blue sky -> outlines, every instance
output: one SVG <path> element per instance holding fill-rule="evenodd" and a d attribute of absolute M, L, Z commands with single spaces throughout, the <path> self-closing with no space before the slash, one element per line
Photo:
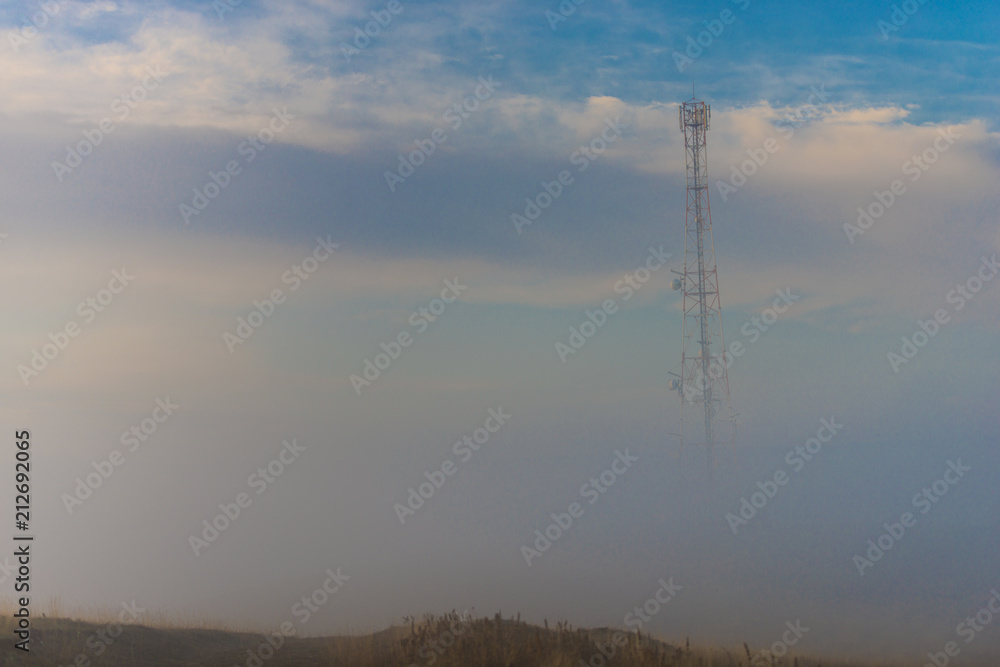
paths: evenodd
<path fill-rule="evenodd" d="M 303 634 L 382 628 L 408 614 L 467 608 L 615 626 L 667 576 L 686 588 L 648 628 L 666 638 L 767 646 L 790 619 L 815 624 L 801 651 L 919 658 L 954 636 L 956 623 L 983 605 L 1000 578 L 989 537 L 997 531 L 996 453 L 1000 284 L 988 280 L 970 297 L 954 297 L 999 250 L 998 11 L 989 2 L 914 2 L 904 23 L 890 3 L 582 3 L 551 28 L 559 3 L 399 3 L 320 2 L 244 2 L 219 16 L 209 3 L 65 2 L 29 38 L 20 30 L 39 5 L 11 1 L 0 6 L 0 172 L 4 328 L 2 396 L 9 428 L 30 428 L 38 447 L 37 530 L 50 546 L 39 558 L 39 595 L 82 608 L 135 598 L 152 609 L 267 627 L 338 564 L 354 578 Z M 714 112 L 708 137 L 710 192 L 726 339 L 748 348 L 730 369 L 732 400 L 740 415 L 739 448 L 708 480 L 702 451 L 674 451 L 679 405 L 666 383 L 680 356 L 681 310 L 668 273 L 683 267 L 684 149 L 676 118 L 693 85 Z M 519 549 L 625 448 L 640 459 L 542 558 L 527 566 Z M 957 458 L 972 468 L 873 569 L 860 576 L 852 560 Z M 392 509 L 499 406 L 513 417 L 403 526 Z M 209 548 L 195 556 L 190 541 L 292 437 L 308 447 Z M 821 418 L 843 422 L 843 430 L 735 535 L 725 520 L 819 428 Z M 182 406 L 80 506 L 68 511 L 65 498 L 166 395 Z M 609 297 L 621 308 L 564 364 L 554 347 Z M 614 288 L 659 246 L 673 257 L 626 303 Z M 413 341 L 359 395 L 350 380 L 403 332 Z M 893 368 L 888 357 L 942 308 L 949 318 L 908 363 Z M 89 323 L 77 310 L 124 267 L 136 277 Z M 230 352 L 224 337 L 277 289 L 283 297 L 252 335 Z M 18 371 L 72 320 L 83 328 L 35 377 Z M 771 305 L 778 289 L 800 298 L 752 342 L 744 327 Z M 573 179 L 529 226 L 511 222 L 565 170 Z M 449 280 L 467 286 L 425 329 L 415 324 Z M 893 186 L 901 192 L 863 234 L 844 231 Z M 435 149 L 391 190 L 385 177 L 429 141 Z M 579 150 L 612 125 L 622 131 L 595 160 L 580 162 Z M 385 24 L 358 53 L 343 53 L 375 11 Z M 778 147 L 740 185 L 732 178 L 770 140 Z M 679 72 L 674 56 L 701 33 L 706 47 Z M 968 657 L 1000 647 L 992 629 L 963 650 Z M 321 261 L 317 238 L 341 245 Z M 293 290 L 292 266 L 309 274 Z"/>

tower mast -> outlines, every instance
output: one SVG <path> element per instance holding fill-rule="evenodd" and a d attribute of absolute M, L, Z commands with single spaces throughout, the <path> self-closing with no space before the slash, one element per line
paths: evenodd
<path fill-rule="evenodd" d="M 686 404 L 697 411 L 704 428 L 704 441 L 710 466 L 714 463 L 712 447 L 717 444 L 732 444 L 735 439 L 735 427 L 729 393 L 728 370 L 721 318 L 721 307 L 710 210 L 707 168 L 707 131 L 710 125 L 710 106 L 693 97 L 690 101 L 682 103 L 679 110 L 679 122 L 685 138 L 687 196 L 686 205 L 684 266 L 679 280 L 673 280 L 674 288 L 683 290 L 683 318 L 681 368 L 678 378 L 671 381 L 671 388 L 679 392 L 681 399 L 681 442 L 683 446 L 685 429 L 684 408 Z M 716 439 L 716 410 L 724 403 L 734 426 L 730 436 Z"/>

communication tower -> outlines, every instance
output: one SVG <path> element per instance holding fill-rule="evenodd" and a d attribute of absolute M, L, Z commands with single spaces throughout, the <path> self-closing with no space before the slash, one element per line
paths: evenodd
<path fill-rule="evenodd" d="M 685 435 L 706 446 L 709 465 L 714 465 L 713 445 L 734 444 L 736 423 L 730 402 L 727 359 L 722 328 L 721 307 L 709 200 L 707 138 L 711 114 L 710 105 L 693 97 L 679 107 L 679 120 L 685 139 L 687 196 L 686 205 L 684 260 L 683 271 L 673 271 L 678 277 L 672 281 L 672 288 L 683 292 L 683 317 L 681 363 L 679 372 L 671 372 L 670 388 L 678 392 L 681 399 L 679 436 L 683 448 Z M 693 413 L 695 426 L 688 428 L 685 418 Z"/>

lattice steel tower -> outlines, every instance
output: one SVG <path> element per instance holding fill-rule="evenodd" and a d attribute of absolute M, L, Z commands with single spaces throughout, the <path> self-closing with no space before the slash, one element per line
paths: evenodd
<path fill-rule="evenodd" d="M 681 396 L 680 421 L 681 425 L 680 440 L 683 448 L 686 431 L 700 432 L 700 427 L 685 429 L 685 405 L 696 412 L 698 422 L 703 421 L 704 439 L 710 466 L 714 464 L 713 446 L 717 444 L 735 444 L 735 423 L 729 394 L 728 369 L 722 326 L 721 307 L 710 210 L 706 137 L 710 122 L 710 106 L 693 97 L 679 107 L 679 120 L 685 139 L 687 192 L 686 207 L 684 264 L 682 272 L 673 271 L 680 277 L 673 280 L 673 289 L 683 290 L 683 320 L 681 366 L 669 386 Z M 717 439 L 716 426 L 723 419 L 731 425 L 721 439 Z"/>

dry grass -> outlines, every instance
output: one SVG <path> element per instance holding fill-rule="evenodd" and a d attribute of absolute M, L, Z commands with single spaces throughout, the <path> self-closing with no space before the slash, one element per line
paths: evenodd
<path fill-rule="evenodd" d="M 606 664 L 597 649 L 598 642 L 607 646 L 617 631 L 609 629 L 586 630 L 573 628 L 567 623 L 538 627 L 514 618 L 471 618 L 454 612 L 440 616 L 426 616 L 422 619 L 406 618 L 406 624 L 368 635 L 352 637 L 290 638 L 271 656 L 265 649 L 261 663 L 250 661 L 252 667 L 330 666 L 335 667 L 552 667 L 616 666 L 627 667 L 751 667 L 751 650 L 700 649 L 674 646 L 642 634 L 622 633 L 628 640 Z M 191 626 L 174 621 L 151 627 L 147 618 L 142 625 L 130 625 L 108 645 L 97 639 L 98 632 L 117 622 L 117 611 L 98 610 L 87 621 L 62 618 L 56 602 L 46 617 L 33 620 L 32 651 L 28 657 L 12 648 L 13 625 L 8 608 L 0 619 L 0 632 L 5 638 L 0 648 L 0 666 L 68 666 L 84 654 L 92 667 L 150 667 L 192 665 L 228 667 L 248 665 L 249 651 L 258 651 L 264 640 L 260 634 Z M 782 667 L 861 667 L 860 663 L 788 657 L 773 664 Z M 98 656 L 95 647 L 104 647 Z"/>

